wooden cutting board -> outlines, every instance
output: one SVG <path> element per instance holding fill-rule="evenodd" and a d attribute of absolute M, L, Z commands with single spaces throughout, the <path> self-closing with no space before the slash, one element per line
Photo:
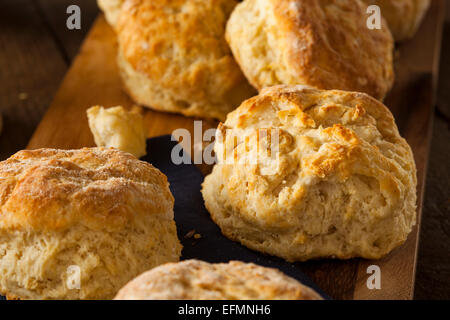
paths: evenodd
<path fill-rule="evenodd" d="M 335 299 L 411 299 L 413 295 L 421 212 L 433 114 L 439 66 L 439 58 L 444 16 L 444 0 L 433 0 L 432 5 L 416 37 L 410 41 L 398 47 L 396 54 L 396 85 L 384 103 L 393 111 L 401 133 L 409 142 L 414 152 L 418 173 L 418 223 L 403 246 L 395 250 L 384 259 L 377 261 L 354 259 L 346 261 L 326 260 L 302 263 L 302 270 L 310 276 L 323 290 Z M 116 63 L 116 52 L 117 46 L 114 34 L 101 15 L 94 25 L 47 112 L 28 145 L 29 149 L 48 147 L 67 149 L 94 146 L 93 138 L 89 130 L 85 110 L 92 105 L 102 105 L 107 107 L 119 105 L 130 107 L 134 104 L 123 91 Z M 172 133 L 174 129 L 185 128 L 193 132 L 193 123 L 196 119 L 148 110 L 145 114 L 149 137 Z M 381 268 L 381 290 L 369 290 L 366 285 L 368 277 L 367 267 L 374 264 Z M 217 126 L 217 121 L 203 121 L 203 130 Z M 207 172 L 209 168 L 202 167 L 202 171 Z"/>

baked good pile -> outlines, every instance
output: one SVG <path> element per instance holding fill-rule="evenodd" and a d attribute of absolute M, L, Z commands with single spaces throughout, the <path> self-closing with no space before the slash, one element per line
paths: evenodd
<path fill-rule="evenodd" d="M 214 149 L 218 161 L 202 185 L 203 199 L 212 219 L 226 237 L 259 252 L 280 257 L 290 262 L 327 258 L 349 259 L 355 257 L 380 259 L 405 242 L 416 221 L 416 168 L 411 148 L 400 135 L 394 117 L 383 101 L 394 84 L 394 42 L 406 41 L 414 35 L 429 6 L 429 0 L 201 0 L 97 0 L 117 37 L 117 63 L 125 90 L 135 103 L 146 108 L 188 116 L 220 120 Z M 276 270 L 237 261 L 215 264 L 194 260 L 180 262 L 182 247 L 177 235 L 173 212 L 174 202 L 166 176 L 150 164 L 137 159 L 146 153 L 146 129 L 141 110 L 95 106 L 88 110 L 88 121 L 98 147 L 75 150 L 44 149 L 21 151 L 0 164 L 0 293 L 11 299 L 206 299 L 322 299 L 315 291 Z M 378 5 L 382 13 L 380 29 L 366 27 L 368 5 Z M 74 266 L 80 269 L 80 286 L 73 291 L 67 271 Z M 276 151 L 270 148 L 276 137 Z"/>

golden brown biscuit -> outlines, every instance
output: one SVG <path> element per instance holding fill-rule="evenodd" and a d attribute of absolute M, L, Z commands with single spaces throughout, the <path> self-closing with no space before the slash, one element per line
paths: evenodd
<path fill-rule="evenodd" d="M 125 0 L 97 0 L 98 5 L 105 15 L 105 17 L 109 24 L 114 28 L 115 28 L 117 22 L 121 7 Z"/>
<path fill-rule="evenodd" d="M 430 0 L 362 0 L 370 5 L 374 4 L 380 7 L 382 16 L 385 18 L 396 41 L 403 41 L 413 37 L 420 25 L 430 5 Z"/>
<path fill-rule="evenodd" d="M 94 138 L 96 145 L 100 147 L 113 147 L 123 151 L 128 152 L 139 158 L 146 155 L 146 135 L 143 117 L 137 109 L 133 109 L 129 112 L 120 106 L 105 109 L 104 107 L 98 106 L 94 106 L 87 110 L 89 126 Z"/>
<path fill-rule="evenodd" d="M 163 263 L 178 261 L 181 251 L 181 246 L 177 237 L 173 214 L 174 200 L 169 190 L 167 179 L 161 172 L 149 164 L 138 160 L 131 155 L 115 149 L 87 148 L 79 150 L 65 150 L 43 149 L 19 152 L 0 164 L 0 294 L 23 299 L 112 299 L 119 289 L 138 274 Z"/>
<path fill-rule="evenodd" d="M 120 300 L 250 300 L 318 300 L 322 299 L 316 292 L 275 269 L 267 268 L 248 263 L 233 261 L 226 263 L 212 264 L 196 260 L 189 260 L 177 263 L 168 263 L 145 273 L 133 280 L 120 290 L 115 299 Z"/>
<path fill-rule="evenodd" d="M 381 30 L 368 30 L 367 25 L 366 6 L 359 0 L 245 0 L 236 7 L 227 23 L 226 36 L 235 57 L 249 81 L 258 89 L 278 84 L 302 84 L 324 89 L 337 89 L 364 92 L 378 99 L 383 99 L 392 86 L 394 78 L 393 65 L 393 40 L 384 20 Z"/>
<path fill-rule="evenodd" d="M 131 97 L 138 103 L 158 110 L 181 113 L 185 115 L 225 119 L 227 113 L 233 110 L 244 100 L 255 94 L 254 89 L 250 86 L 236 63 L 224 38 L 225 25 L 229 15 L 237 2 L 233 0 L 163 0 L 157 1 L 127 0 L 122 8 L 117 27 L 119 46 L 118 62 L 125 87 Z"/>
<path fill-rule="evenodd" d="M 346 259 L 354 257 L 377 259 L 382 257 L 405 241 L 416 219 L 416 169 L 410 146 L 400 136 L 392 114 L 382 103 L 363 93 L 339 91 L 325 91 L 303 86 L 275 86 L 263 90 L 259 96 L 247 100 L 236 110 L 228 115 L 226 122 L 218 127 L 224 139 L 216 139 L 215 150 L 218 160 L 212 172 L 204 181 L 202 191 L 206 206 L 212 217 L 226 236 L 252 249 L 294 261 L 328 257 Z M 270 153 L 266 151 L 273 144 Z"/>

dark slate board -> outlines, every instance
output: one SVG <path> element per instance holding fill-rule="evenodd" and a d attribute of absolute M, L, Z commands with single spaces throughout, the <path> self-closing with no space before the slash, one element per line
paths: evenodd
<path fill-rule="evenodd" d="M 187 164 L 175 165 L 171 160 L 171 151 L 176 144 L 169 135 L 149 139 L 147 143 L 148 155 L 141 159 L 152 164 L 163 172 L 167 176 L 170 183 L 170 187 L 175 199 L 174 212 L 178 235 L 183 245 L 182 260 L 191 259 L 197 259 L 213 263 L 222 262 L 227 262 L 231 260 L 238 260 L 278 269 L 319 292 L 325 299 L 330 298 L 300 270 L 298 263 L 289 263 L 281 259 L 256 252 L 226 238 L 221 232 L 218 226 L 212 221 L 206 208 L 200 191 L 204 176 L 195 165 Z M 202 236 L 199 240 L 185 237 L 193 229 Z"/>

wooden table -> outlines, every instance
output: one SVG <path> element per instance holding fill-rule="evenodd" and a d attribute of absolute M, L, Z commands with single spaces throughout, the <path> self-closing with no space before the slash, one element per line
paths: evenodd
<path fill-rule="evenodd" d="M 69 65 L 77 53 L 80 44 L 98 12 L 94 0 L 67 1 L 63 0 L 5 0 L 0 3 L 0 56 L 0 110 L 4 117 L 4 132 L 0 137 L 0 159 L 4 159 L 26 146 L 36 126 L 52 99 Z M 426 193 L 416 285 L 416 298 L 450 298 L 450 263 L 449 244 L 450 236 L 449 209 L 450 203 L 448 197 L 450 170 L 448 165 L 450 153 L 449 146 L 450 136 L 448 119 L 450 100 L 448 90 L 450 82 L 450 47 L 444 42 L 440 82 L 442 86 L 438 97 L 438 111 L 436 116 L 427 186 L 427 190 L 432 191 Z M 82 9 L 82 31 L 69 31 L 65 26 L 66 11 L 67 6 L 76 2 Z M 449 25 L 445 37 L 450 38 Z"/>

